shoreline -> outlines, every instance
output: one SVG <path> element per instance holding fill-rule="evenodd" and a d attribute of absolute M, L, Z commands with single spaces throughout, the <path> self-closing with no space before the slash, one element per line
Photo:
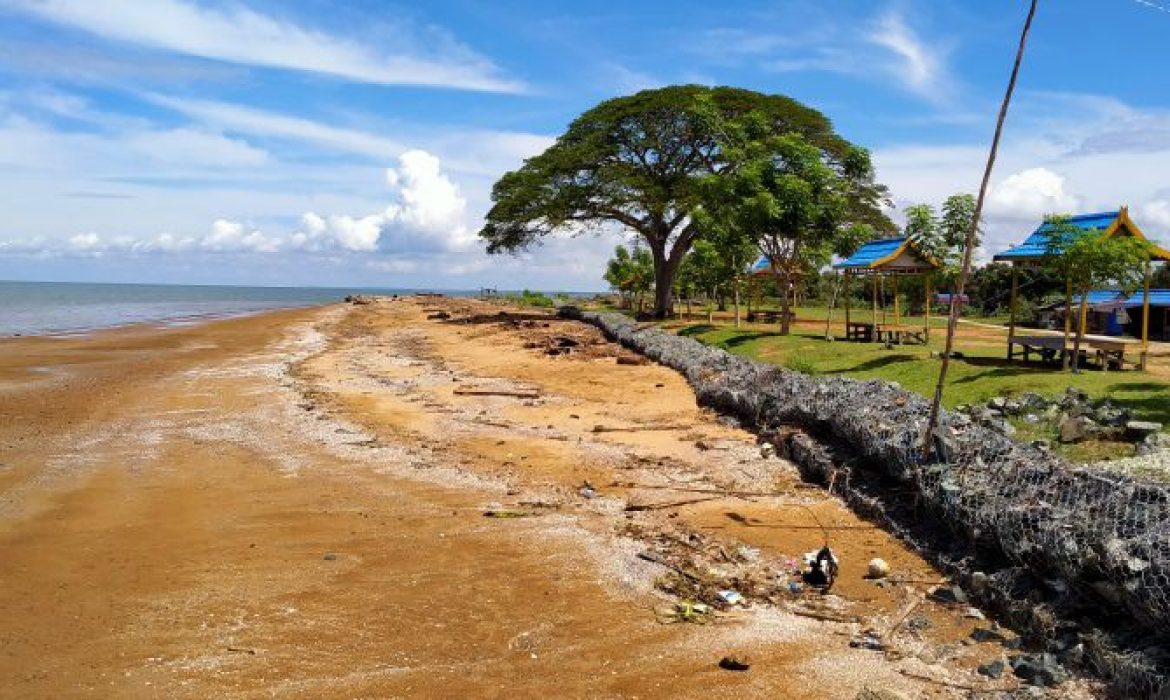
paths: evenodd
<path fill-rule="evenodd" d="M 740 697 L 850 698 L 870 686 L 916 695 L 940 689 L 901 672 L 979 683 L 972 667 L 993 649 L 957 645 L 975 623 L 956 611 L 928 603 L 916 611 L 926 625 L 900 662 L 848 644 L 858 624 L 812 620 L 789 609 L 831 604 L 829 615 L 888 626 L 916 595 L 898 586 L 880 588 L 862 578 L 868 558 L 881 554 L 904 578 L 930 580 L 938 574 L 889 535 L 859 520 L 838 501 L 802 484 L 793 465 L 762 455 L 753 438 L 700 409 L 685 379 L 669 369 L 640 361 L 592 328 L 531 310 L 500 315 L 501 307 L 473 300 L 438 297 L 281 311 L 178 328 L 125 330 L 77 340 L 0 342 L 0 430 L 0 554 L 9 569 L 0 596 L 0 669 L 11 693 L 27 697 L 160 695 L 165 697 L 376 696 L 708 697 L 714 685 Z M 822 533 L 831 538 L 844 568 L 834 596 L 730 606 L 708 625 L 662 625 L 655 617 L 677 599 L 661 591 L 666 568 L 640 557 L 648 549 L 700 571 L 730 567 L 749 580 L 775 575 L 777 563 L 820 545 Z M 751 672 L 731 675 L 715 665 L 727 653 L 751 657 Z M 718 556 L 741 546 L 758 553 L 729 563 Z M 432 307 L 452 313 L 451 321 L 426 320 Z M 29 375 L 30 365 L 54 367 L 51 376 Z M 484 512 L 514 512 L 524 517 L 484 518 Z"/>

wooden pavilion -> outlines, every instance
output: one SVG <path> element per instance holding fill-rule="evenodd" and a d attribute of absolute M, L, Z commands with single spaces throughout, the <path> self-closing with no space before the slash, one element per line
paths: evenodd
<path fill-rule="evenodd" d="M 1026 359 L 1034 352 L 1045 358 L 1061 358 L 1073 350 L 1067 340 L 1072 322 L 1066 316 L 1064 332 L 1031 330 L 1025 335 L 1016 335 L 1018 304 L 1018 267 L 1042 264 L 1053 252 L 1050 245 L 1051 223 L 1045 221 L 1022 243 L 993 256 L 993 261 L 1012 263 L 1012 279 L 1007 354 L 1009 361 L 1020 354 Z M 1170 261 L 1170 252 L 1151 243 L 1151 260 L 1146 264 L 1141 307 L 1141 339 L 1136 340 L 1104 335 L 1085 335 L 1086 318 L 1082 317 L 1078 321 L 1083 343 L 1090 352 L 1095 352 L 1103 368 L 1124 366 L 1126 352 L 1134 346 L 1140 347 L 1139 368 L 1145 369 L 1148 350 L 1150 317 L 1150 281 L 1152 263 Z M 1105 236 L 1131 236 L 1147 241 L 1149 240 L 1131 218 L 1126 206 L 1116 211 L 1078 215 L 1069 218 L 1069 224 L 1086 231 L 1103 231 Z M 1072 279 L 1067 281 L 1068 295 L 1072 295 Z"/>
<path fill-rule="evenodd" d="M 914 339 L 924 343 L 929 340 L 930 324 L 931 274 L 942 267 L 940 262 L 921 249 L 908 237 L 900 237 L 875 240 L 862 245 L 852 256 L 832 266 L 844 274 L 845 286 L 845 320 L 847 340 L 878 341 L 886 339 L 894 343 Z M 923 275 L 925 279 L 925 320 L 923 329 L 902 325 L 898 289 L 898 278 L 906 275 Z M 851 281 L 854 276 L 869 276 L 872 288 L 872 322 L 856 321 L 851 317 L 850 299 Z M 891 279 L 894 300 L 893 323 L 887 323 L 883 304 L 882 319 L 879 323 L 879 286 L 884 287 L 885 278 Z"/>

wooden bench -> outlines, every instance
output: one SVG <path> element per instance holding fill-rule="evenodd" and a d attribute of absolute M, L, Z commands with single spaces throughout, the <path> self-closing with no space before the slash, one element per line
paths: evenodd
<path fill-rule="evenodd" d="M 903 344 L 912 341 L 921 344 L 926 344 L 925 329 L 921 327 L 916 327 L 894 324 L 879 324 L 876 330 L 877 340 L 880 342 L 884 341 L 892 343 Z"/>
<path fill-rule="evenodd" d="M 762 311 L 752 311 L 747 314 L 747 322 L 781 323 L 782 312 L 773 310 L 764 310 Z M 788 318 L 790 323 L 795 320 L 796 316 L 794 312 L 788 311 Z"/>
<path fill-rule="evenodd" d="M 1008 338 L 1008 360 L 1021 355 L 1025 361 L 1031 360 L 1031 353 L 1037 353 L 1043 362 L 1063 362 L 1064 356 L 1073 354 L 1075 347 L 1075 335 L 1070 335 L 1068 343 L 1064 342 L 1063 332 L 1030 331 L 1028 335 L 1016 335 Z M 1084 335 L 1082 339 L 1080 351 L 1082 360 L 1087 361 L 1092 360 L 1104 370 L 1125 368 L 1125 354 L 1129 348 L 1140 345 L 1140 341 L 1109 336 L 1093 335 Z M 1021 347 L 1017 352 L 1016 346 Z"/>

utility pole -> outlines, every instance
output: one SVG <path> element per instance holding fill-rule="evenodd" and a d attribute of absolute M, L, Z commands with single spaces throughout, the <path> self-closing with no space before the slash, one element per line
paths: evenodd
<path fill-rule="evenodd" d="M 926 429 L 923 436 L 923 459 L 929 459 L 932 449 L 933 437 L 938 421 L 942 397 L 952 352 L 960 305 L 957 300 L 963 297 L 966 283 L 969 277 L 974 244 L 976 240 L 986 195 L 997 154 L 1004 124 L 1016 83 L 1034 16 L 1039 0 L 1032 0 L 1022 32 L 1010 79 L 998 116 L 993 139 L 978 195 L 972 222 L 965 239 L 961 273 L 950 300 L 949 317 L 944 352 L 942 356 L 940 370 Z"/>

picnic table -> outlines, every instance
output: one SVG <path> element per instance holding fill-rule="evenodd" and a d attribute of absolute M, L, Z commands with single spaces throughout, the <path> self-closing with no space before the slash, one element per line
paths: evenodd
<path fill-rule="evenodd" d="M 846 323 L 846 340 L 850 341 L 871 342 L 875 336 L 875 326 L 871 323 L 852 321 Z"/>
<path fill-rule="evenodd" d="M 1021 355 L 1026 361 L 1030 359 L 1032 353 L 1037 353 L 1042 361 L 1051 362 L 1063 361 L 1064 357 L 1073 353 L 1075 348 L 1075 336 L 1071 335 L 1066 345 L 1063 332 L 1028 329 L 1028 335 L 1014 335 L 1008 338 L 1008 360 Z M 1087 334 L 1082 337 L 1080 353 L 1083 359 L 1095 361 L 1103 370 L 1124 368 L 1126 350 L 1141 344 L 1139 340 L 1109 336 Z"/>
<path fill-rule="evenodd" d="M 899 324 L 878 324 L 876 331 L 878 343 L 883 341 L 900 344 L 906 343 L 912 341 L 922 344 L 926 344 L 925 329 L 921 327 L 901 325 Z"/>

